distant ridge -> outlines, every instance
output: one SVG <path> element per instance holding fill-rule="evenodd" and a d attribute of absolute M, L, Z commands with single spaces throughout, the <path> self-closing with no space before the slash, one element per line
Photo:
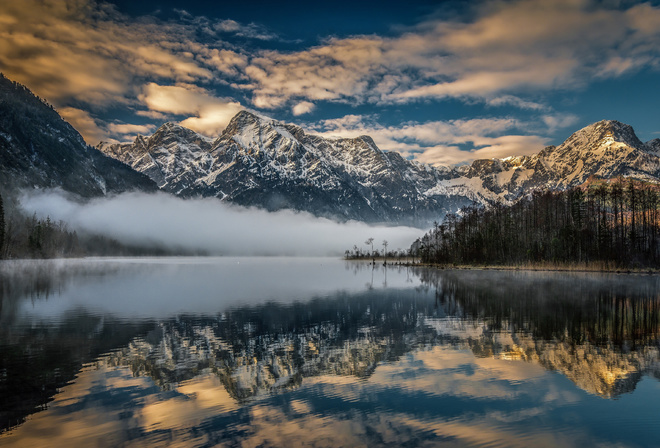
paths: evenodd
<path fill-rule="evenodd" d="M 152 136 L 139 136 L 130 144 L 101 144 L 96 148 L 88 146 L 78 132 L 58 115 L 54 109 L 23 86 L 0 75 L 0 187 L 4 189 L 58 187 L 86 198 L 133 190 L 151 192 L 161 190 L 183 197 L 216 197 L 227 202 L 271 210 L 290 209 L 339 220 L 357 220 L 372 223 L 403 224 L 424 227 L 469 204 L 513 203 L 533 190 L 562 190 L 585 183 L 589 178 L 631 177 L 652 182 L 660 181 L 660 139 L 641 142 L 630 125 L 611 120 L 603 120 L 577 131 L 559 146 L 550 146 L 531 156 L 476 160 L 472 164 L 455 168 L 435 167 L 404 159 L 399 153 L 380 150 L 371 137 L 328 139 L 305 132 L 301 127 L 244 111 L 235 115 L 219 137 L 211 139 L 174 123 L 165 123 Z"/>

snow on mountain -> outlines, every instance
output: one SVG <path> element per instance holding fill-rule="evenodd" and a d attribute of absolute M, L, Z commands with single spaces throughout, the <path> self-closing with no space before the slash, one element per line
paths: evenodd
<path fill-rule="evenodd" d="M 182 171 L 196 159 L 211 148 L 212 140 L 184 127 L 171 123 L 165 123 L 151 137 L 138 136 L 133 143 L 110 145 L 102 142 L 97 148 L 107 155 L 116 159 L 147 175 L 159 185 L 162 189 L 174 174 Z"/>
<path fill-rule="evenodd" d="M 245 206 L 256 206 L 272 210 L 288 208 L 333 218 L 427 226 L 433 221 L 472 203 L 491 204 L 497 201 L 511 203 L 534 189 L 565 189 L 582 184 L 591 177 L 609 178 L 621 176 L 657 181 L 660 177 L 660 138 L 644 143 L 638 139 L 631 126 L 615 121 L 600 121 L 577 131 L 559 146 L 549 146 L 532 156 L 476 160 L 471 165 L 454 168 L 429 166 L 405 159 L 396 152 L 382 152 L 369 136 L 338 139 L 328 139 L 307 133 L 296 125 L 281 122 L 243 110 L 233 118 L 220 137 L 213 141 L 181 126 L 167 123 L 149 137 L 139 136 L 132 144 L 100 146 L 102 151 L 152 178 L 162 189 L 184 197 L 216 197 Z"/>
<path fill-rule="evenodd" d="M 658 140 L 644 144 L 637 138 L 632 127 L 617 121 L 604 120 L 590 125 L 572 134 L 565 142 L 558 146 L 549 146 L 533 156 L 511 157 L 500 160 L 478 160 L 474 162 L 465 176 L 469 178 L 477 178 L 481 180 L 481 186 L 506 201 L 514 200 L 527 192 L 536 189 L 562 190 L 583 184 L 591 177 L 604 178 L 611 178 L 620 176 L 655 181 L 660 178 L 660 160 L 658 156 Z"/>
<path fill-rule="evenodd" d="M 650 152 L 656 156 L 660 156 L 660 138 L 657 138 L 645 143 L 648 149 L 649 147 Z"/>
<path fill-rule="evenodd" d="M 438 190 L 438 194 L 425 194 L 441 181 L 450 178 L 452 173 L 405 160 L 397 152 L 382 152 L 369 136 L 332 140 L 305 133 L 302 128 L 262 117 L 243 110 L 235 116 L 219 138 L 212 143 L 192 131 L 170 124 L 163 125 L 152 137 L 138 137 L 132 145 L 101 145 L 101 151 L 150 176 L 162 189 L 184 197 L 217 197 L 240 205 L 261 207 L 270 210 L 289 208 L 342 220 L 353 219 L 369 222 L 392 222 L 424 226 L 446 213 L 472 202 L 467 197 Z"/>

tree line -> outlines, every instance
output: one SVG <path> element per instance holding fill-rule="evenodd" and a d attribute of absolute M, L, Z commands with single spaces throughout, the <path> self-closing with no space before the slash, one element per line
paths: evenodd
<path fill-rule="evenodd" d="M 29 216 L 24 216 L 14 209 L 10 209 L 9 213 L 5 212 L 5 205 L 1 194 L 0 197 L 0 259 L 15 258 L 45 258 L 68 257 L 82 255 L 82 247 L 80 246 L 77 233 L 68 229 L 67 224 L 62 221 L 53 221 L 48 217 L 44 219 L 39 218 L 35 215 Z"/>
<path fill-rule="evenodd" d="M 164 247 L 157 247 L 152 244 L 138 245 L 128 245 L 104 235 L 85 233 L 80 234 L 75 230 L 70 229 L 67 223 L 63 221 L 53 221 L 50 217 L 40 218 L 35 214 L 27 217 L 20 209 L 15 198 L 10 195 L 9 204 L 3 202 L 3 198 L 0 193 L 0 259 L 25 259 L 64 258 L 88 256 L 141 256 L 194 255 L 206 255 L 202 253 Z"/>
<path fill-rule="evenodd" d="M 487 208 L 475 206 L 464 208 L 459 215 L 449 215 L 442 224 L 435 223 L 433 228 L 413 244 L 412 249 L 425 263 L 511 265 L 544 262 L 559 264 L 600 264 L 604 267 L 658 267 L 660 263 L 660 198 L 658 185 L 632 179 L 624 180 L 620 178 L 609 182 L 601 181 L 563 191 L 536 191 L 516 203 L 507 206 L 499 203 Z"/>
<path fill-rule="evenodd" d="M 375 240 L 372 236 L 363 243 L 366 245 L 366 250 L 355 244 L 352 249 L 345 250 L 344 259 L 351 260 L 372 259 L 373 262 L 377 258 L 382 258 L 386 260 L 391 259 L 399 261 L 411 255 L 410 249 L 406 250 L 398 248 L 396 249 L 388 249 L 389 243 L 386 239 L 382 241 L 382 251 L 374 247 Z"/>

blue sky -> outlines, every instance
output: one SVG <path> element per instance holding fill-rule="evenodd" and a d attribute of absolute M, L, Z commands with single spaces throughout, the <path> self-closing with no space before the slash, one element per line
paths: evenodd
<path fill-rule="evenodd" d="M 247 108 L 332 138 L 370 134 L 382 149 L 398 151 L 410 158 L 433 164 L 465 163 L 475 159 L 537 153 L 544 145 L 560 143 L 574 131 L 600 119 L 615 119 L 632 125 L 643 141 L 660 137 L 657 111 L 660 100 L 660 3 L 652 2 L 573 0 L 354 2 L 258 2 L 148 1 L 26 0 L 0 3 L 0 70 L 7 76 L 22 83 L 53 104 L 93 145 L 101 141 L 131 141 L 138 133 L 149 134 L 165 121 L 174 121 L 209 136 L 218 136 L 234 113 Z"/>

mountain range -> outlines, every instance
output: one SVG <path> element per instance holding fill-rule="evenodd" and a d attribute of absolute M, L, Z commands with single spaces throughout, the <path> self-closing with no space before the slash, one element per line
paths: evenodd
<path fill-rule="evenodd" d="M 432 222 L 438 216 L 472 202 L 463 196 L 424 194 L 445 179 L 448 172 L 406 160 L 396 152 L 383 152 L 369 136 L 332 140 L 308 134 L 298 126 L 280 122 L 246 111 L 240 111 L 216 140 L 208 139 L 176 124 L 166 123 L 150 137 L 138 136 L 132 144 L 98 145 L 101 151 L 150 176 L 164 190 L 183 197 L 216 197 L 237 204 L 275 210 L 286 208 L 310 212 L 316 215 L 342 220 L 354 219 L 369 222 L 392 222 L 414 224 Z"/>
<path fill-rule="evenodd" d="M 474 204 L 512 203 L 535 189 L 560 190 L 583 184 L 590 178 L 632 177 L 654 182 L 660 181 L 660 138 L 642 143 L 631 126 L 612 120 L 600 121 L 577 131 L 559 146 L 548 146 L 535 155 L 479 160 L 459 167 L 436 167 L 405 159 L 396 151 L 381 151 L 371 137 L 365 135 L 352 138 L 331 139 L 307 133 L 299 126 L 282 122 L 245 110 L 238 113 L 217 138 L 212 139 L 173 123 L 166 123 L 149 136 L 138 135 L 132 143 L 116 144 L 101 143 L 95 148 L 87 145 L 79 133 L 58 115 L 54 109 L 23 86 L 0 76 L 0 188 L 61 188 L 86 198 L 134 190 L 150 192 L 160 190 L 182 197 L 215 197 L 230 203 L 273 210 L 292 209 L 341 221 L 356 220 L 372 223 L 404 224 L 423 227 L 464 206 Z"/>
<path fill-rule="evenodd" d="M 630 126 L 616 121 L 601 121 L 578 131 L 559 146 L 549 146 L 533 156 L 475 160 L 472 164 L 458 167 L 433 167 L 405 159 L 396 152 L 383 152 L 368 135 L 347 139 L 330 139 L 308 134 L 299 126 L 276 121 L 245 110 L 237 114 L 219 137 L 214 141 L 173 123 L 165 123 L 151 137 L 138 136 L 133 143 L 97 146 L 101 151 L 148 175 L 164 190 L 183 197 L 214 196 L 237 204 L 257 206 L 271 210 L 290 208 L 339 219 L 354 219 L 369 222 L 391 222 L 424 226 L 452 211 L 474 202 L 485 205 L 497 202 L 509 203 L 536 189 L 564 189 L 583 184 L 591 177 L 606 178 L 622 176 L 654 181 L 660 178 L 660 138 L 643 144 Z"/>

